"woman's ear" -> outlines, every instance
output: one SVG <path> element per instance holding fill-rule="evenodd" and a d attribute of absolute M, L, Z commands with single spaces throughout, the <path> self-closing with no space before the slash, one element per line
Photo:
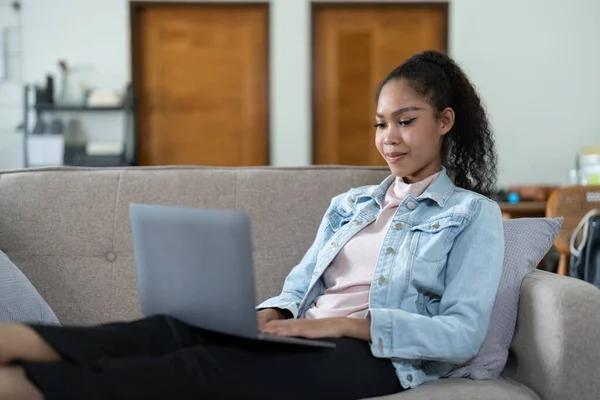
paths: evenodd
<path fill-rule="evenodd" d="M 439 122 L 441 130 L 441 135 L 447 134 L 452 128 L 454 124 L 455 118 L 455 114 L 453 108 L 447 107 L 440 113 Z"/>

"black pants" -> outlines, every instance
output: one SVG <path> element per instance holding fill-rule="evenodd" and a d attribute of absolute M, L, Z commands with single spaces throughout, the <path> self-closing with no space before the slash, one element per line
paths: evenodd
<path fill-rule="evenodd" d="M 390 360 L 373 357 L 366 342 L 347 338 L 334 340 L 338 346 L 334 349 L 327 349 L 253 341 L 193 328 L 175 319 L 163 316 L 157 316 L 128 323 L 116 323 L 90 327 L 66 327 L 32 326 L 63 358 L 62 362 L 44 363 L 21 362 L 28 377 L 48 399 L 212 399 L 229 398 L 292 399 L 356 399 L 396 393 L 402 390 Z"/>

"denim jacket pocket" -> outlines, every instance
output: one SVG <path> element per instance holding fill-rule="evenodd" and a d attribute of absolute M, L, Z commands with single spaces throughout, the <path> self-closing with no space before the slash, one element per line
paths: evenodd
<path fill-rule="evenodd" d="M 411 229 L 414 235 L 414 240 L 416 241 L 415 254 L 417 258 L 426 262 L 436 263 L 445 259 L 450 249 L 453 240 L 461 224 L 461 220 L 453 217 L 446 217 L 428 221 L 424 223 L 413 226 Z"/>

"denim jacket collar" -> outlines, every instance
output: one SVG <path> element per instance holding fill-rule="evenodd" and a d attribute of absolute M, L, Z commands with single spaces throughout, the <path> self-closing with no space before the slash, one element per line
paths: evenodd
<path fill-rule="evenodd" d="M 430 199 L 434 201 L 442 208 L 456 187 L 448 175 L 446 168 L 442 166 L 442 170 L 439 176 L 434 181 L 416 200 L 426 199 Z"/>
<path fill-rule="evenodd" d="M 453 191 L 455 186 L 447 174 L 446 168 L 442 166 L 442 170 L 440 174 L 432 183 L 417 199 L 419 201 L 426 199 L 430 199 L 436 202 L 441 207 L 443 207 Z M 392 174 L 385 179 L 380 185 L 371 187 L 357 197 L 368 197 L 374 199 L 377 204 L 382 207 L 386 193 L 397 177 Z"/>

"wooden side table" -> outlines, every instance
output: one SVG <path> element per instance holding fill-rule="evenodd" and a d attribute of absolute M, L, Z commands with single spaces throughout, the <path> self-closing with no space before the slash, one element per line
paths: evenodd
<path fill-rule="evenodd" d="M 504 219 L 509 219 L 531 217 L 545 217 L 546 213 L 546 202 L 521 202 L 513 204 L 506 202 L 499 203 L 502 213 Z"/>

